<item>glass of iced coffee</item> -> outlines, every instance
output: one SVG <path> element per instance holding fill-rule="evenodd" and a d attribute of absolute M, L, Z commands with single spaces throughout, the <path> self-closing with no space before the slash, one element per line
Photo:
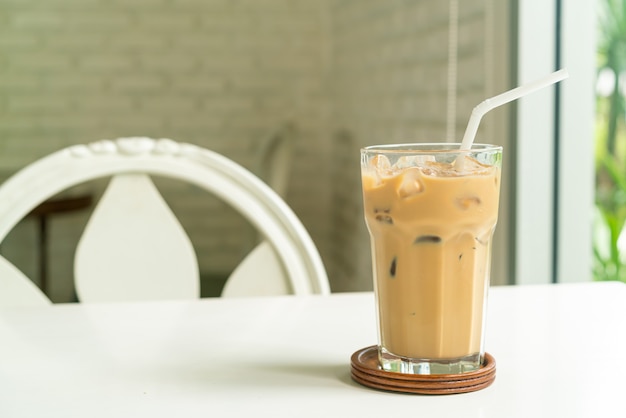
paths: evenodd
<path fill-rule="evenodd" d="M 361 150 L 362 181 L 365 217 L 371 240 L 374 287 L 376 297 L 379 338 L 378 345 L 380 367 L 384 370 L 412 374 L 458 374 L 479 369 L 483 361 L 487 295 L 490 279 L 491 242 L 498 215 L 502 148 L 494 145 L 475 144 L 468 150 L 460 150 L 460 144 L 432 143 L 371 146 Z"/>

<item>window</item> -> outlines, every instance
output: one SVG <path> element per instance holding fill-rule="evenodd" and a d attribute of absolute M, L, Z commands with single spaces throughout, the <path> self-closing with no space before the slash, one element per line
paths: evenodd
<path fill-rule="evenodd" d="M 515 150 L 516 173 L 514 255 L 514 276 L 518 284 L 583 281 L 591 280 L 592 270 L 591 244 L 594 188 L 593 150 L 596 1 L 577 2 L 558 0 L 525 0 L 518 3 L 518 53 L 517 78 L 520 85 L 560 68 L 568 68 L 570 78 L 553 88 L 538 92 L 517 102 L 517 142 L 514 146 Z"/>

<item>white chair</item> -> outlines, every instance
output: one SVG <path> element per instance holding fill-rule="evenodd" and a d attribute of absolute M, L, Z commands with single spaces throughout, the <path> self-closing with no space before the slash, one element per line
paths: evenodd
<path fill-rule="evenodd" d="M 98 178 L 113 176 L 96 207 L 77 246 L 74 265 L 77 296 L 81 302 L 199 298 L 199 276 L 197 259 L 191 243 L 182 227 L 150 179 L 150 175 L 167 176 L 192 183 L 218 196 L 237 210 L 257 228 L 265 239 L 243 261 L 229 277 L 222 293 L 223 297 L 255 295 L 292 294 L 301 295 L 330 293 L 327 275 L 320 256 L 310 236 L 292 210 L 269 186 L 243 167 L 219 154 L 197 146 L 164 139 L 154 140 L 143 136 L 102 141 L 62 149 L 29 165 L 6 181 L 0 188 L 0 243 L 16 224 L 41 202 L 75 185 Z"/>
<path fill-rule="evenodd" d="M 294 149 L 297 132 L 295 125 L 291 122 L 286 122 L 266 137 L 259 141 L 260 146 L 257 152 L 259 156 L 256 172 L 258 172 L 260 177 L 277 192 L 280 197 L 285 198 L 287 192 L 292 162 L 292 157 Z"/>
<path fill-rule="evenodd" d="M 40 306 L 51 305 L 50 301 L 39 288 L 20 271 L 0 255 L 0 307 Z"/>
<path fill-rule="evenodd" d="M 256 141 L 256 146 L 253 150 L 255 157 L 253 171 L 278 194 L 281 198 L 285 199 L 287 194 L 291 170 L 293 155 L 297 133 L 294 122 L 284 122 L 269 134 L 261 138 Z M 256 228 L 247 228 L 246 237 L 242 246 L 242 254 L 247 254 L 264 239 Z"/>

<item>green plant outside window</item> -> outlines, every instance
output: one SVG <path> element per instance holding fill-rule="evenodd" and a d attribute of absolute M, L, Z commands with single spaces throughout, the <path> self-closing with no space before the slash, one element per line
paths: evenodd
<path fill-rule="evenodd" d="M 626 234 L 624 226 L 626 219 L 626 80 L 626 0 L 602 0 L 600 14 L 598 46 L 598 84 L 596 96 L 596 147 L 595 151 L 596 179 L 595 215 L 593 228 L 594 280 L 617 280 L 626 282 Z"/>

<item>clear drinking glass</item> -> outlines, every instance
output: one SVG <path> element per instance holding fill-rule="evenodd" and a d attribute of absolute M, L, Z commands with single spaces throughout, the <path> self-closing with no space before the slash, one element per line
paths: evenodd
<path fill-rule="evenodd" d="M 470 150 L 460 150 L 460 144 L 431 143 L 370 146 L 361 150 L 362 183 L 365 217 L 371 240 L 374 287 L 376 296 L 380 363 L 383 370 L 417 374 L 456 374 L 479 369 L 483 361 L 487 295 L 490 279 L 491 242 L 498 215 L 502 147 L 493 145 L 474 144 Z"/>

